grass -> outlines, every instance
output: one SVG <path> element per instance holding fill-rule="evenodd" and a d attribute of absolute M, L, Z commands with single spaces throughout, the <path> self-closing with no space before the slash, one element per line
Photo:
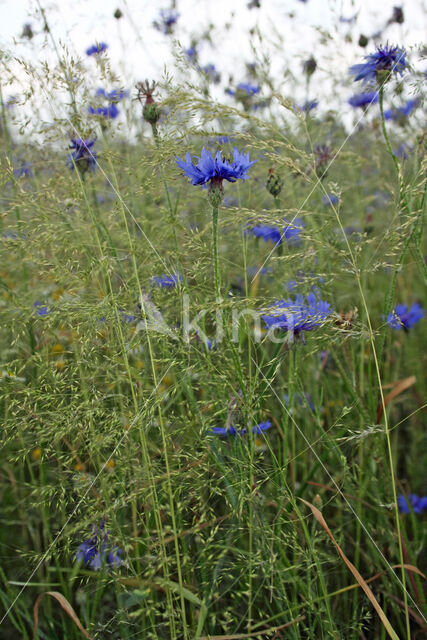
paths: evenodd
<path fill-rule="evenodd" d="M 256 79 L 275 97 L 265 109 L 252 111 L 251 102 L 223 104 L 211 97 L 204 76 L 199 86 L 165 76 L 155 97 L 164 115 L 152 132 L 137 103 L 121 102 L 126 120 L 105 122 L 84 112 L 91 89 L 68 80 L 84 67 L 57 49 L 59 65 L 48 70 L 25 62 L 50 116 L 58 114 L 47 139 L 36 143 L 17 134 L 18 107 L 7 106 L 3 88 L 1 128 L 1 378 L 2 444 L 0 485 L 2 498 L 0 587 L 2 638 L 33 637 L 33 606 L 39 595 L 57 591 L 66 601 L 45 597 L 39 602 L 37 638 L 82 638 L 74 614 L 91 638 L 149 639 L 238 638 L 415 638 L 424 627 L 421 554 L 425 535 L 421 513 L 402 514 L 395 501 L 399 494 L 422 493 L 425 398 L 425 318 L 408 331 L 390 329 L 385 319 L 396 304 L 421 300 L 426 278 L 423 240 L 425 143 L 411 120 L 384 130 L 375 105 L 351 132 L 337 114 L 303 115 L 275 90 L 268 75 Z M 257 162 L 245 183 L 226 184 L 216 220 L 204 189 L 192 186 L 176 165 L 174 157 L 216 148 L 217 136 L 233 136 L 220 146 L 225 155 L 243 146 Z M 276 300 L 309 293 L 313 288 L 334 310 L 322 325 L 300 337 L 274 344 L 258 317 Z M 108 531 L 108 549 L 121 548 L 121 566 L 94 568 L 76 560 L 76 552 L 103 520 Z M 97 171 L 71 170 L 64 164 L 70 137 L 87 137 L 96 132 Z M 281 228 L 283 217 L 304 221 L 299 242 L 267 243 L 244 231 L 258 223 Z M 99 82 L 114 87 L 119 82 L 101 55 L 97 63 Z M 179 273 L 183 279 L 174 287 L 154 287 L 152 277 Z M 247 435 L 218 437 L 211 429 L 232 424 Z M 274 197 L 265 187 L 270 169 L 284 184 Z M 406 160 L 389 156 L 402 140 L 414 146 Z M 201 333 L 214 341 L 217 323 L 224 322 L 224 336 L 209 350 Z M 251 426 L 269 420 L 272 429 L 253 435 Z M 329 148 L 326 164 L 318 164 L 318 144 Z M 32 176 L 18 176 L 23 159 L 31 163 Z M 60 83 L 70 91 L 67 107 L 61 106 Z M 328 207 L 321 200 L 332 192 L 340 199 Z M 387 98 L 396 90 L 394 79 L 383 88 Z M 35 110 L 36 129 L 41 129 L 45 114 Z M 4 73 L 10 71 L 11 59 L 3 56 Z"/>

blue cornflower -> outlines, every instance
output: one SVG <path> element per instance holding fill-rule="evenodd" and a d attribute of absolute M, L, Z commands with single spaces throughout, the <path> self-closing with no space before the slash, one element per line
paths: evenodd
<path fill-rule="evenodd" d="M 211 152 L 203 148 L 200 157 L 195 156 L 198 160 L 197 166 L 194 165 L 189 152 L 187 152 L 185 163 L 181 158 L 177 157 L 176 162 L 179 167 L 184 170 L 185 174 L 191 179 L 193 185 L 203 185 L 209 182 L 221 186 L 224 179 L 230 182 L 234 182 L 238 179 L 244 180 L 248 178 L 248 170 L 256 161 L 249 161 L 249 154 L 240 153 L 234 146 L 233 153 L 233 158 L 232 163 L 222 157 L 219 150 L 214 158 Z"/>
<path fill-rule="evenodd" d="M 104 43 L 106 42 L 101 42 L 94 45 L 93 45 L 87 49 L 86 50 L 86 55 L 90 56 L 104 52 L 108 48 L 108 44 Z"/>
<path fill-rule="evenodd" d="M 119 114 L 119 110 L 114 102 L 105 107 L 101 107 L 95 108 L 91 106 L 88 107 L 88 113 L 92 115 L 98 115 L 103 117 L 107 119 L 115 119 Z"/>
<path fill-rule="evenodd" d="M 273 272 L 271 267 L 262 267 L 260 268 L 256 266 L 252 266 L 247 268 L 247 272 L 250 277 L 253 278 L 257 276 L 267 275 Z"/>
<path fill-rule="evenodd" d="M 413 152 L 413 147 L 410 145 L 406 143 L 402 143 L 398 148 L 394 149 L 393 148 L 393 152 L 396 157 L 400 157 L 404 159 L 407 159 L 409 154 Z"/>
<path fill-rule="evenodd" d="M 229 427 L 212 427 L 212 433 L 222 436 L 233 435 L 246 435 L 246 427 L 238 431 L 236 429 L 234 426 L 230 425 Z M 252 434 L 260 434 L 267 430 L 271 428 L 272 424 L 269 420 L 255 425 L 252 428 Z"/>
<path fill-rule="evenodd" d="M 315 99 L 311 100 L 307 100 L 301 105 L 296 105 L 299 110 L 303 112 L 307 113 L 316 108 L 319 104 L 319 102 Z"/>
<path fill-rule="evenodd" d="M 321 300 L 317 300 L 314 293 L 307 294 L 307 303 L 304 303 L 303 295 L 297 295 L 294 303 L 291 299 L 276 301 L 270 308 L 270 313 L 261 316 L 268 330 L 273 329 L 279 329 L 285 331 L 290 332 L 292 337 L 299 336 L 304 337 L 304 332 L 312 330 L 323 325 L 332 311 L 329 303 Z"/>
<path fill-rule="evenodd" d="M 325 206 L 329 206 L 338 204 L 339 200 L 339 197 L 334 194 L 327 194 L 322 197 L 322 204 Z"/>
<path fill-rule="evenodd" d="M 340 16 L 339 21 L 342 23 L 352 24 L 356 19 L 358 15 L 358 13 L 357 13 L 353 16 L 348 17 Z"/>
<path fill-rule="evenodd" d="M 272 424 L 269 420 L 261 423 L 252 427 L 252 433 L 259 435 L 265 431 L 271 428 Z"/>
<path fill-rule="evenodd" d="M 120 89 L 115 89 L 107 93 L 104 88 L 99 88 L 96 93 L 97 96 L 101 96 L 105 98 L 111 102 L 117 102 L 129 96 L 129 91 Z"/>
<path fill-rule="evenodd" d="M 127 323 L 130 324 L 135 320 L 135 316 L 130 314 L 125 313 L 123 310 L 119 310 L 119 313 L 122 320 Z"/>
<path fill-rule="evenodd" d="M 228 428 L 224 427 L 213 427 L 212 429 L 212 433 L 223 436 L 232 435 L 236 435 L 240 433 L 231 424 Z"/>
<path fill-rule="evenodd" d="M 398 502 L 401 512 L 406 514 L 410 514 L 410 508 L 408 504 L 408 499 L 409 498 L 409 503 L 414 513 L 418 514 L 427 508 L 427 496 L 420 497 L 415 494 L 411 494 L 407 497 L 402 494 L 398 495 Z"/>
<path fill-rule="evenodd" d="M 303 407 L 307 404 L 311 412 L 315 413 L 315 408 L 313 400 L 311 395 L 306 392 L 305 391 L 303 396 L 297 393 L 293 395 L 296 402 L 299 406 Z M 289 395 L 286 393 L 283 395 L 286 407 L 290 406 L 289 405 Z"/>
<path fill-rule="evenodd" d="M 75 165 L 83 174 L 89 169 L 95 172 L 96 162 L 96 152 L 91 149 L 96 141 L 96 137 L 92 140 L 86 140 L 79 138 L 71 139 L 70 149 L 75 149 L 72 153 L 67 156 L 67 165 L 69 169 L 74 170 Z"/>
<path fill-rule="evenodd" d="M 161 276 L 154 276 L 152 279 L 153 284 L 158 287 L 165 288 L 177 287 L 178 282 L 182 282 L 182 277 L 180 273 L 176 274 L 172 274 L 168 276 L 164 274 Z"/>
<path fill-rule="evenodd" d="M 41 302 L 40 301 L 36 301 L 33 305 L 33 306 L 36 311 L 37 315 L 44 317 L 48 315 L 49 311 L 48 307 Z"/>
<path fill-rule="evenodd" d="M 272 227 L 265 225 L 259 225 L 254 227 L 250 231 L 254 236 L 262 238 L 266 242 L 271 241 L 275 244 L 282 244 L 282 235 L 278 227 Z"/>
<path fill-rule="evenodd" d="M 354 65 L 350 68 L 350 73 L 355 76 L 354 81 L 362 80 L 363 84 L 377 81 L 377 72 L 384 71 L 402 74 L 407 69 L 408 65 L 405 57 L 406 55 L 405 49 L 397 46 L 390 46 L 386 45 L 385 47 L 377 47 L 377 51 L 364 57 L 365 63 Z"/>
<path fill-rule="evenodd" d="M 180 14 L 176 10 L 170 9 L 161 9 L 160 12 L 160 18 L 159 22 L 155 21 L 153 25 L 156 29 L 167 35 L 171 34 L 173 30 L 173 27 L 176 23 Z"/>
<path fill-rule="evenodd" d="M 110 103 L 106 106 L 97 107 L 89 106 L 88 108 L 88 112 L 93 115 L 97 115 L 102 116 L 107 119 L 115 119 L 120 113 L 117 107 L 118 102 L 129 95 L 128 91 L 119 89 L 115 89 L 109 92 L 102 88 L 99 88 L 96 93 L 96 97 L 103 97 Z"/>
<path fill-rule="evenodd" d="M 352 96 L 348 101 L 350 105 L 356 108 L 364 108 L 369 106 L 378 102 L 379 99 L 378 92 L 374 91 L 369 92 L 361 93 Z"/>
<path fill-rule="evenodd" d="M 214 64 L 210 63 L 201 68 L 201 70 L 208 78 L 211 81 L 215 84 L 219 83 L 221 79 L 221 75 L 220 74 L 217 70 Z"/>
<path fill-rule="evenodd" d="M 285 283 L 284 288 L 289 292 L 294 291 L 297 287 L 298 286 L 298 282 L 295 280 L 292 279 Z"/>
<path fill-rule="evenodd" d="M 121 555 L 123 552 L 118 546 L 111 546 L 106 556 L 109 533 L 105 528 L 105 522 L 102 520 L 99 527 L 92 526 L 92 536 L 81 544 L 75 556 L 75 559 L 89 565 L 94 570 L 100 570 L 105 562 L 107 567 L 114 568 L 119 567 L 122 563 Z"/>
<path fill-rule="evenodd" d="M 289 222 L 284 218 L 285 225 L 281 231 L 278 227 L 272 227 L 265 225 L 259 225 L 254 227 L 249 231 L 257 237 L 263 238 L 264 242 L 271 241 L 276 245 L 282 244 L 283 238 L 289 241 L 298 242 L 300 233 L 305 225 L 300 218 L 296 218 L 293 222 Z"/>
<path fill-rule="evenodd" d="M 358 226 L 351 225 L 344 227 L 344 231 L 347 237 L 351 237 L 351 238 L 359 243 L 362 239 L 362 229 Z M 340 229 L 336 231 L 340 232 Z"/>
<path fill-rule="evenodd" d="M 22 177 L 33 177 L 33 175 L 30 163 L 28 161 L 24 161 L 19 168 L 15 169 L 14 170 L 13 172 L 15 177 L 18 179 Z"/>
<path fill-rule="evenodd" d="M 3 234 L 3 236 L 5 239 L 16 240 L 19 238 L 18 234 L 12 231 L 4 231 Z"/>
<path fill-rule="evenodd" d="M 403 107 L 393 108 L 389 109 L 384 112 L 384 116 L 387 121 L 391 119 L 397 121 L 402 120 L 410 115 L 415 109 L 419 103 L 419 99 L 408 99 Z"/>
<path fill-rule="evenodd" d="M 388 314 L 387 323 L 393 329 L 399 330 L 403 327 L 404 330 L 408 330 L 421 320 L 425 314 L 423 309 L 419 303 L 414 303 L 410 309 L 404 304 L 397 304 L 394 311 Z"/>
<path fill-rule="evenodd" d="M 187 49 L 184 50 L 184 52 L 190 62 L 193 62 L 197 60 L 198 53 L 196 47 L 192 46 Z"/>
<path fill-rule="evenodd" d="M 251 96 L 256 94 L 260 92 L 260 87 L 257 85 L 252 85 L 248 83 L 239 83 L 237 86 L 235 91 L 231 89 L 228 89 L 227 92 L 230 95 L 246 94 L 247 96 Z"/>

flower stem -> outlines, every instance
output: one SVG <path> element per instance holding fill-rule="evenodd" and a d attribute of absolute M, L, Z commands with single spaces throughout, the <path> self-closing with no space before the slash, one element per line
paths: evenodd
<path fill-rule="evenodd" d="M 383 408 L 388 456 L 389 460 L 394 508 L 399 555 L 401 566 L 401 578 L 403 594 L 405 616 L 407 639 L 411 638 L 408 605 L 408 601 L 406 587 L 406 575 L 403 566 L 404 560 L 400 527 L 400 519 L 397 498 L 396 484 L 390 436 L 385 404 L 382 388 L 376 351 L 374 349 L 374 358 L 377 371 L 381 402 Z M 384 94 L 384 84 L 381 84 L 379 90 L 379 101 L 382 129 L 387 148 L 393 160 L 397 173 L 398 178 L 399 200 L 399 210 L 402 200 L 408 212 L 406 200 L 404 196 L 401 176 L 401 172 L 398 160 L 392 149 L 389 137 L 386 129 L 383 104 Z M 371 334 L 372 345 L 373 347 L 373 336 L 369 318 L 368 321 Z"/>
<path fill-rule="evenodd" d="M 218 205 L 212 204 L 212 221 L 213 243 L 213 252 L 214 272 L 215 288 L 215 292 L 217 303 L 221 302 L 221 298 L 220 287 L 221 289 L 218 256 Z"/>
<path fill-rule="evenodd" d="M 393 151 L 387 131 L 385 123 L 384 109 L 383 105 L 384 95 L 384 86 L 382 83 L 379 89 L 379 103 L 381 118 L 381 123 L 383 135 L 386 143 L 387 148 L 393 160 L 398 175 L 400 175 L 400 170 L 398 160 L 396 156 Z"/>

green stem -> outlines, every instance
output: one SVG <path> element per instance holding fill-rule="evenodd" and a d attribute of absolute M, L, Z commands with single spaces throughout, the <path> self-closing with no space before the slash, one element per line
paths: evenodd
<path fill-rule="evenodd" d="M 398 160 L 396 156 L 393 151 L 388 134 L 386 128 L 385 121 L 383 104 L 384 94 L 384 85 L 382 84 L 379 89 L 379 102 L 381 118 L 381 123 L 383 135 L 386 143 L 387 148 L 393 160 L 398 175 L 400 175 L 400 170 Z"/>
<path fill-rule="evenodd" d="M 215 291 L 216 298 L 217 302 L 221 302 L 220 283 L 220 278 L 218 256 L 218 205 L 212 205 L 212 221 L 213 243 L 213 253 L 214 269 Z"/>

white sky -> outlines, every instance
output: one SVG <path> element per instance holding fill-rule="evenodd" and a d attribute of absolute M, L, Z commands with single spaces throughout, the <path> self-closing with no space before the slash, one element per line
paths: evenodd
<path fill-rule="evenodd" d="M 405 15 L 404 25 L 392 25 L 385 31 L 383 40 L 409 47 L 424 42 L 426 22 L 426 0 L 308 0 L 307 4 L 294 0 L 261 0 L 261 9 L 247 9 L 248 0 L 176 0 L 180 16 L 173 36 L 185 47 L 190 46 L 191 36 L 202 33 L 211 22 L 214 26 L 215 48 L 205 42 L 200 49 L 199 61 L 202 65 L 213 62 L 223 74 L 223 86 L 227 86 L 228 74 L 233 72 L 236 84 L 245 80 L 245 63 L 253 60 L 248 33 L 252 27 L 258 26 L 264 35 L 263 51 L 270 51 L 273 72 L 281 89 L 286 94 L 283 74 L 288 66 L 298 75 L 301 71 L 301 61 L 313 54 L 318 60 L 318 70 L 312 80 L 311 98 L 319 98 L 322 106 L 328 107 L 328 96 L 333 106 L 333 82 L 342 81 L 348 83 L 348 66 L 362 61 L 362 56 L 375 48 L 372 40 L 365 51 L 358 47 L 357 40 L 360 33 L 371 35 L 384 26 L 395 4 L 403 7 Z M 94 62 L 85 56 L 85 49 L 96 41 L 106 41 L 109 45 L 108 53 L 112 66 L 122 80 L 121 85 L 132 90 L 136 80 L 160 77 L 166 65 L 171 70 L 171 38 L 156 31 L 152 25 L 162 8 L 170 6 L 168 0 L 41 0 L 56 41 L 66 45 L 70 52 L 87 60 L 86 64 L 94 71 Z M 1 48 L 27 59 L 55 61 L 52 46 L 44 47 L 45 38 L 40 20 L 33 18 L 38 5 L 37 0 L 0 0 Z M 27 22 L 32 25 L 35 36 L 31 41 L 21 39 L 22 27 Z M 356 24 L 352 26 L 338 22 L 339 16 L 349 17 L 359 12 Z M 120 8 L 125 16 L 119 22 L 113 16 L 115 8 Z M 283 37 L 283 46 L 278 50 L 271 45 L 279 40 L 275 32 Z M 304 99 L 304 81 L 301 73 L 301 95 L 295 97 L 300 101 Z M 26 79 L 17 65 L 16 75 L 25 85 Z M 4 92 L 6 97 L 19 91 L 9 86 Z M 319 47 L 321 30 L 330 34 Z M 347 97 L 361 88 L 355 85 L 348 88 Z M 345 42 L 345 34 L 353 35 L 353 43 Z M 224 27 L 230 21 L 233 26 L 228 30 Z"/>

